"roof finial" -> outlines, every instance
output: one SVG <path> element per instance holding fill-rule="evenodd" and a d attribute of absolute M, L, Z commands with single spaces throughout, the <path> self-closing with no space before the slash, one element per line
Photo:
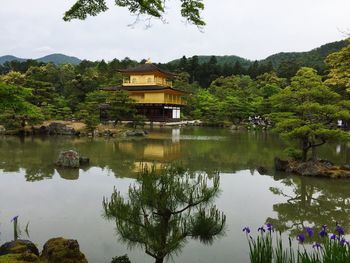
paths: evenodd
<path fill-rule="evenodd" d="M 150 58 L 148 58 L 145 63 L 146 64 L 152 64 L 152 62 Z"/>

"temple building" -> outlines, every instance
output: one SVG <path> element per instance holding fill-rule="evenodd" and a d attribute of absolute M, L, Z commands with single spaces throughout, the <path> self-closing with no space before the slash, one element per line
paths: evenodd
<path fill-rule="evenodd" d="M 124 90 L 128 91 L 130 98 L 136 102 L 136 108 L 139 114 L 144 115 L 148 120 L 164 122 L 180 120 L 181 109 L 185 104 L 183 97 L 186 93 L 182 91 L 172 88 L 172 82 L 175 78 L 175 74 L 160 69 L 149 61 L 145 62 L 147 63 L 119 71 L 123 74 L 123 82 L 122 86 L 105 88 L 103 90 L 109 91 Z"/>

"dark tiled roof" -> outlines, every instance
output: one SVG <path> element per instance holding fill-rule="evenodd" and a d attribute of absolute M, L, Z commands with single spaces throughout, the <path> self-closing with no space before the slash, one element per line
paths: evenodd
<path fill-rule="evenodd" d="M 101 90 L 108 91 L 115 91 L 120 90 L 133 91 L 150 90 L 166 90 L 168 89 L 183 93 L 187 93 L 186 92 L 175 89 L 168 87 L 153 85 L 151 86 L 117 86 L 101 88 Z"/>
<path fill-rule="evenodd" d="M 159 68 L 153 64 L 149 63 L 145 63 L 147 64 L 142 64 L 137 66 L 122 70 L 118 70 L 121 72 L 126 73 L 136 73 L 147 72 L 151 72 L 158 71 L 169 76 L 170 77 L 175 77 L 175 74 L 174 74 L 170 72 L 165 71 Z"/>

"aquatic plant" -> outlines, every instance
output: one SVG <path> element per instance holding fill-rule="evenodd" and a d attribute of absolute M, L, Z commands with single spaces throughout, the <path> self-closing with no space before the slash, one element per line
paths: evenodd
<path fill-rule="evenodd" d="M 336 223 L 334 231 L 331 235 L 328 235 L 327 225 L 323 225 L 316 237 L 314 235 L 315 231 L 310 227 L 305 227 L 304 231 L 298 234 L 296 238 L 298 242 L 298 246 L 296 250 L 292 247 L 292 238 L 289 237 L 289 244 L 285 249 L 280 232 L 275 231 L 271 224 L 267 223 L 266 225 L 258 228 L 258 234 L 256 238 L 253 238 L 250 234 L 250 228 L 246 226 L 243 229 L 247 237 L 249 248 L 250 261 L 253 263 L 304 263 L 337 263 L 350 262 L 350 248 L 349 243 L 345 238 L 345 230 L 340 224 Z M 305 247 L 305 243 L 313 240 L 310 238 L 317 239 L 310 247 Z M 276 234 L 272 235 L 274 231 Z"/>
<path fill-rule="evenodd" d="M 11 220 L 12 223 L 13 221 L 14 240 L 16 241 L 20 235 L 20 231 L 18 221 L 18 217 L 20 216 L 16 215 L 18 216 L 14 216 Z"/>

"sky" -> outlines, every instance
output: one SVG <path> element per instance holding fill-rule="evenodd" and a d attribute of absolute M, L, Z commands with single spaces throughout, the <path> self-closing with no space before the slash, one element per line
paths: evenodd
<path fill-rule="evenodd" d="M 202 31 L 187 22 L 180 15 L 180 0 L 168 0 L 165 18 L 167 23 L 154 19 L 151 20 L 152 27 L 146 29 L 146 23 L 141 21 L 132 27 L 128 26 L 136 20 L 125 8 L 114 6 L 112 0 L 108 0 L 110 10 L 95 17 L 90 17 L 84 21 L 76 20 L 69 22 L 64 22 L 62 18 L 65 11 L 74 4 L 74 0 L 0 0 L 0 55 L 13 55 L 24 58 L 36 58 L 53 53 L 61 53 L 82 59 L 110 61 L 114 58 L 122 59 L 128 57 L 138 60 L 149 58 L 154 62 L 167 62 L 185 55 L 189 57 L 196 55 L 237 55 L 251 60 L 262 59 L 279 52 L 302 51 L 307 51 L 327 43 L 340 40 L 345 38 L 345 32 L 350 32 L 350 0 L 204 0 L 205 6 L 203 17 L 207 24 Z"/>

